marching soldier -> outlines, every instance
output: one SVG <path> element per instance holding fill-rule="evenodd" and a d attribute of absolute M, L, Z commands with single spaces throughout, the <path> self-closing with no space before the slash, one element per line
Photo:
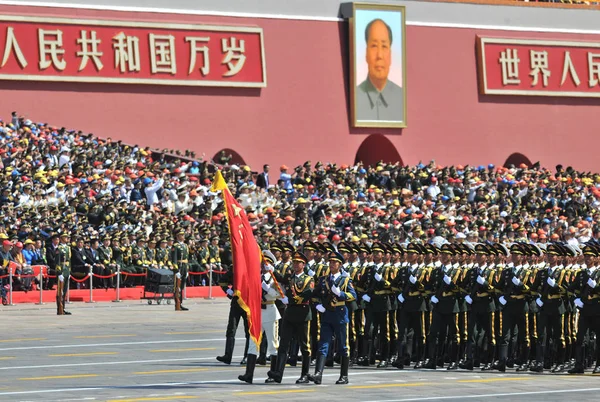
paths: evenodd
<path fill-rule="evenodd" d="M 405 352 L 410 356 L 412 349 L 412 342 L 407 346 L 407 333 L 412 329 L 417 348 L 416 353 L 417 358 L 415 368 L 422 368 L 424 357 L 425 331 L 424 324 L 424 312 L 426 308 L 425 297 L 425 284 L 428 279 L 428 271 L 425 266 L 421 266 L 417 262 L 417 257 L 421 252 L 420 246 L 414 243 L 410 243 L 407 247 L 406 252 L 408 265 L 398 270 L 397 275 L 392 284 L 392 288 L 397 292 L 397 299 L 400 304 L 397 312 L 398 338 L 397 342 L 398 357 L 393 366 L 399 369 L 403 369 Z"/>
<path fill-rule="evenodd" d="M 444 244 L 440 250 L 442 265 L 434 271 L 433 279 L 435 294 L 430 298 L 433 305 L 432 320 L 429 337 L 427 341 L 429 350 L 429 361 L 424 366 L 424 368 L 431 369 L 436 369 L 438 357 L 441 356 L 447 334 L 450 340 L 450 357 L 451 363 L 447 370 L 454 370 L 458 368 L 458 335 L 457 314 L 459 310 L 456 295 L 457 286 L 454 279 L 457 274 L 451 266 L 451 257 L 454 253 L 453 248 L 450 244 Z"/>
<path fill-rule="evenodd" d="M 570 374 L 584 374 L 585 369 L 584 348 L 585 350 L 591 341 L 587 331 L 593 331 L 596 335 L 595 340 L 596 346 L 596 350 L 600 350 L 600 271 L 594 261 L 600 256 L 598 247 L 588 243 L 583 250 L 585 264 L 585 268 L 580 270 L 577 274 L 571 286 L 571 289 L 577 297 L 574 301 L 575 306 L 579 309 L 579 317 L 575 350 L 575 365 L 567 372 Z M 600 373 L 600 356 L 597 356 L 593 373 L 596 374 Z"/>
<path fill-rule="evenodd" d="M 319 342 L 319 352 L 313 376 L 309 376 L 309 380 L 317 384 L 321 384 L 323 371 L 329 347 L 332 342 L 333 334 L 336 338 L 338 351 L 341 356 L 341 372 L 336 384 L 348 384 L 349 355 L 348 338 L 348 326 L 349 320 L 347 303 L 356 299 L 356 293 L 353 288 L 351 279 L 348 274 L 341 271 L 341 265 L 345 262 L 343 257 L 340 253 L 334 252 L 329 255 L 330 276 L 321 277 L 312 294 L 320 300 L 316 308 L 322 318 Z"/>
<path fill-rule="evenodd" d="M 261 320 L 263 335 L 265 336 L 267 345 L 267 352 L 271 357 L 271 369 L 274 370 L 277 358 L 277 351 L 279 347 L 279 338 L 277 332 L 277 323 L 280 318 L 279 312 L 275 305 L 275 300 L 279 299 L 283 297 L 282 290 L 272 273 L 274 269 L 275 256 L 269 250 L 263 250 L 262 278 L 262 285 Z M 238 379 L 251 384 L 253 381 L 254 370 L 257 362 L 257 355 L 258 351 L 254 342 L 249 343 L 247 362 L 245 374 L 238 377 Z"/>
<path fill-rule="evenodd" d="M 295 382 L 298 384 L 309 383 L 308 374 L 310 363 L 310 329 L 311 313 L 310 302 L 314 286 L 314 279 L 304 272 L 305 264 L 309 261 L 301 252 L 295 252 L 293 259 L 293 274 L 285 276 L 283 283 L 286 295 L 281 301 L 287 306 L 282 322 L 280 345 L 278 350 L 277 363 L 275 369 L 268 372 L 267 383 L 276 382 L 280 384 L 288 357 L 288 351 L 292 340 L 296 339 L 299 344 L 302 355 L 302 364 L 301 377 Z"/>
<path fill-rule="evenodd" d="M 536 347 L 536 365 L 530 368 L 531 371 L 538 372 L 543 372 L 547 338 L 550 337 L 557 348 L 557 357 L 555 366 L 552 368 L 552 372 L 557 373 L 564 371 L 563 363 L 565 342 L 563 328 L 563 316 L 565 312 L 564 303 L 562 299 L 561 289 L 564 276 L 564 272 L 557 266 L 557 258 L 563 254 L 562 250 L 558 244 L 550 244 L 547 248 L 546 259 L 547 257 L 548 268 L 540 270 L 532 286 L 540 294 L 535 303 L 541 308 L 538 317 L 538 343 Z"/>
<path fill-rule="evenodd" d="M 66 296 L 68 289 L 70 276 L 71 256 L 71 247 L 69 243 L 70 237 L 69 233 L 63 232 L 60 237 L 61 243 L 58 248 L 58 252 L 56 266 L 56 272 L 58 276 L 57 295 L 56 294 L 57 308 L 57 315 L 71 315 L 71 313 L 65 310 Z"/>
<path fill-rule="evenodd" d="M 187 275 L 189 254 L 189 249 L 186 243 L 184 242 L 185 238 L 185 230 L 181 229 L 176 232 L 177 243 L 173 246 L 171 254 L 171 261 L 173 265 L 173 270 L 175 275 L 174 279 L 175 309 L 177 311 L 189 311 L 186 307 L 182 306 L 182 300 L 183 290 Z"/>

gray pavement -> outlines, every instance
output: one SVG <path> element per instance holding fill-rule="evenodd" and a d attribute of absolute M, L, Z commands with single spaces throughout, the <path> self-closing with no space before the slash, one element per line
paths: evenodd
<path fill-rule="evenodd" d="M 136 302 L 83 304 L 77 303 L 68 306 L 73 316 L 56 316 L 54 305 L 21 305 L 0 308 L 3 326 L 0 338 L 0 401 L 134 401 L 241 400 L 325 400 L 331 398 L 358 401 L 449 401 L 472 400 L 549 401 L 571 399 L 582 401 L 596 401 L 600 399 L 600 377 L 590 375 L 578 376 L 544 374 L 498 373 L 398 370 L 377 370 L 373 368 L 350 369 L 350 385 L 337 387 L 334 383 L 339 375 L 339 368 L 326 369 L 323 385 L 296 386 L 295 381 L 299 376 L 299 368 L 287 367 L 282 385 L 264 385 L 267 367 L 257 367 L 254 385 L 240 383 L 236 377 L 245 371 L 239 364 L 244 344 L 242 327 L 238 332 L 233 364 L 229 366 L 217 362 L 214 357 L 223 352 L 228 306 L 227 300 L 187 300 L 188 312 L 175 312 L 172 305 L 152 305 Z"/>

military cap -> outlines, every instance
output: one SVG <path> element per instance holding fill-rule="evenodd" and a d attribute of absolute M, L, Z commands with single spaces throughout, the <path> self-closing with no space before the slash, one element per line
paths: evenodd
<path fill-rule="evenodd" d="M 475 252 L 476 254 L 485 255 L 490 255 L 490 251 L 486 245 L 482 243 L 475 245 Z"/>
<path fill-rule="evenodd" d="M 324 248 L 324 252 L 326 253 L 328 252 L 335 251 L 335 247 L 331 243 L 327 242 L 325 243 L 323 243 Z"/>
<path fill-rule="evenodd" d="M 148 242 L 151 243 L 157 243 L 158 241 L 159 240 L 155 237 L 152 237 L 148 239 Z"/>
<path fill-rule="evenodd" d="M 262 252 L 263 260 L 264 260 L 272 264 L 273 263 L 277 260 L 276 259 L 272 252 L 268 250 L 263 250 Z"/>
<path fill-rule="evenodd" d="M 310 241 L 306 241 L 303 245 L 303 250 L 306 251 L 306 250 L 317 251 L 317 247 L 314 242 Z"/>
<path fill-rule="evenodd" d="M 563 251 L 562 251 L 560 246 L 559 245 L 555 243 L 556 244 L 552 244 L 548 245 L 546 250 L 547 254 L 555 255 L 557 256 L 561 256 L 563 255 Z"/>
<path fill-rule="evenodd" d="M 538 256 L 542 256 L 544 253 L 542 249 L 536 244 L 531 244 L 530 247 L 532 251 L 533 254 L 532 255 Z"/>
<path fill-rule="evenodd" d="M 375 253 L 375 252 L 379 251 L 380 252 L 385 253 L 385 246 L 381 243 L 377 242 L 379 243 L 374 243 L 371 247 L 371 252 Z"/>
<path fill-rule="evenodd" d="M 563 247 L 564 255 L 567 256 L 573 257 L 577 256 L 577 252 L 575 248 L 571 245 L 568 244 L 564 245 L 560 245 Z"/>
<path fill-rule="evenodd" d="M 296 251 L 293 256 L 293 261 L 297 261 L 302 262 L 306 264 L 308 262 L 308 258 L 302 253 L 298 251 Z"/>
<path fill-rule="evenodd" d="M 338 252 L 331 252 L 328 257 L 328 260 L 332 261 L 330 260 L 338 261 L 343 264 L 345 261 L 343 256 Z"/>
<path fill-rule="evenodd" d="M 272 241 L 269 246 L 269 249 L 273 251 L 278 251 L 282 252 L 283 250 L 282 246 L 279 242 L 275 241 Z"/>
<path fill-rule="evenodd" d="M 352 247 L 347 242 L 343 242 L 338 245 L 338 252 L 344 252 L 351 253 L 352 251 Z"/>
<path fill-rule="evenodd" d="M 513 243 L 510 247 L 510 253 L 512 254 L 519 255 L 523 255 L 527 254 L 525 252 L 519 243 Z"/>
<path fill-rule="evenodd" d="M 185 233 L 186 233 L 184 229 L 180 229 L 176 231 L 175 234 L 178 235 L 185 235 Z"/>
<path fill-rule="evenodd" d="M 397 253 L 401 255 L 405 253 L 404 252 L 402 248 L 399 243 L 396 243 L 392 244 L 392 249 L 394 253 Z"/>
<path fill-rule="evenodd" d="M 452 245 L 449 243 L 445 243 L 447 244 L 443 244 L 440 250 L 440 253 L 445 254 L 454 255 L 454 251 Z"/>
<path fill-rule="evenodd" d="M 418 244 L 414 243 L 409 243 L 406 249 L 406 252 L 412 254 L 421 254 L 422 251 Z"/>
<path fill-rule="evenodd" d="M 294 246 L 290 243 L 285 241 L 280 243 L 282 247 L 282 251 L 287 251 L 294 252 L 295 250 Z"/>
<path fill-rule="evenodd" d="M 365 253 L 370 254 L 372 253 L 371 248 L 366 244 L 361 244 L 360 247 L 360 251 Z"/>
<path fill-rule="evenodd" d="M 470 243 L 462 243 L 462 246 L 467 253 L 467 254 L 472 255 L 476 254 L 475 253 L 475 247 Z"/>
<path fill-rule="evenodd" d="M 496 250 L 502 254 L 502 255 L 507 256 L 509 255 L 509 250 L 504 244 L 500 243 L 496 243 L 495 246 Z"/>
<path fill-rule="evenodd" d="M 168 241 L 166 237 L 164 237 L 160 239 L 159 242 L 160 244 L 165 243 L 169 242 Z"/>
<path fill-rule="evenodd" d="M 596 248 L 594 246 L 587 244 L 586 244 L 583 250 L 583 255 L 594 256 L 594 257 L 598 255 Z"/>

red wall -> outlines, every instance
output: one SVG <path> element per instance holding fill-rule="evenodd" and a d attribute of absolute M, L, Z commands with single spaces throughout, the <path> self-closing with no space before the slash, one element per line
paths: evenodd
<path fill-rule="evenodd" d="M 348 122 L 347 35 L 346 24 L 326 22 L 186 16 L 0 6 L 0 12 L 7 13 L 132 20 L 257 25 L 264 28 L 268 86 L 264 89 L 188 88 L 136 85 L 71 84 L 22 82 L 0 82 L 0 115 L 7 119 L 13 109 L 34 119 L 145 145 L 194 150 L 211 158 L 221 148 L 233 148 L 256 170 L 264 163 L 296 165 L 308 159 L 352 164 L 360 144 L 372 133 L 384 133 L 396 147 L 403 161 L 412 164 L 434 158 L 440 164 L 502 164 L 511 153 L 520 152 L 534 162 L 538 160 L 548 167 L 560 163 L 587 170 L 598 170 L 594 157 L 600 143 L 599 129 L 600 99 L 584 99 L 482 96 L 478 95 L 475 52 L 475 35 L 507 37 L 600 40 L 588 35 L 544 34 L 407 26 L 408 128 L 403 130 L 351 129 Z"/>

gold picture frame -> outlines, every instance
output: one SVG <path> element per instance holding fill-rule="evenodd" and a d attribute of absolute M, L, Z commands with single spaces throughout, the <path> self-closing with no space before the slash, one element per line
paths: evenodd
<path fill-rule="evenodd" d="M 388 5 L 367 3 L 352 3 L 352 15 L 349 21 L 350 85 L 351 125 L 355 127 L 390 128 L 407 128 L 406 36 L 406 11 L 405 6 Z M 373 50 L 367 54 L 367 31 L 371 32 L 377 19 L 380 20 L 379 28 L 386 27 L 389 34 L 389 55 L 383 50 L 377 50 L 377 44 L 370 45 Z M 401 55 L 401 63 L 393 63 L 397 58 L 397 52 Z M 400 40 L 396 39 L 399 33 Z"/>

